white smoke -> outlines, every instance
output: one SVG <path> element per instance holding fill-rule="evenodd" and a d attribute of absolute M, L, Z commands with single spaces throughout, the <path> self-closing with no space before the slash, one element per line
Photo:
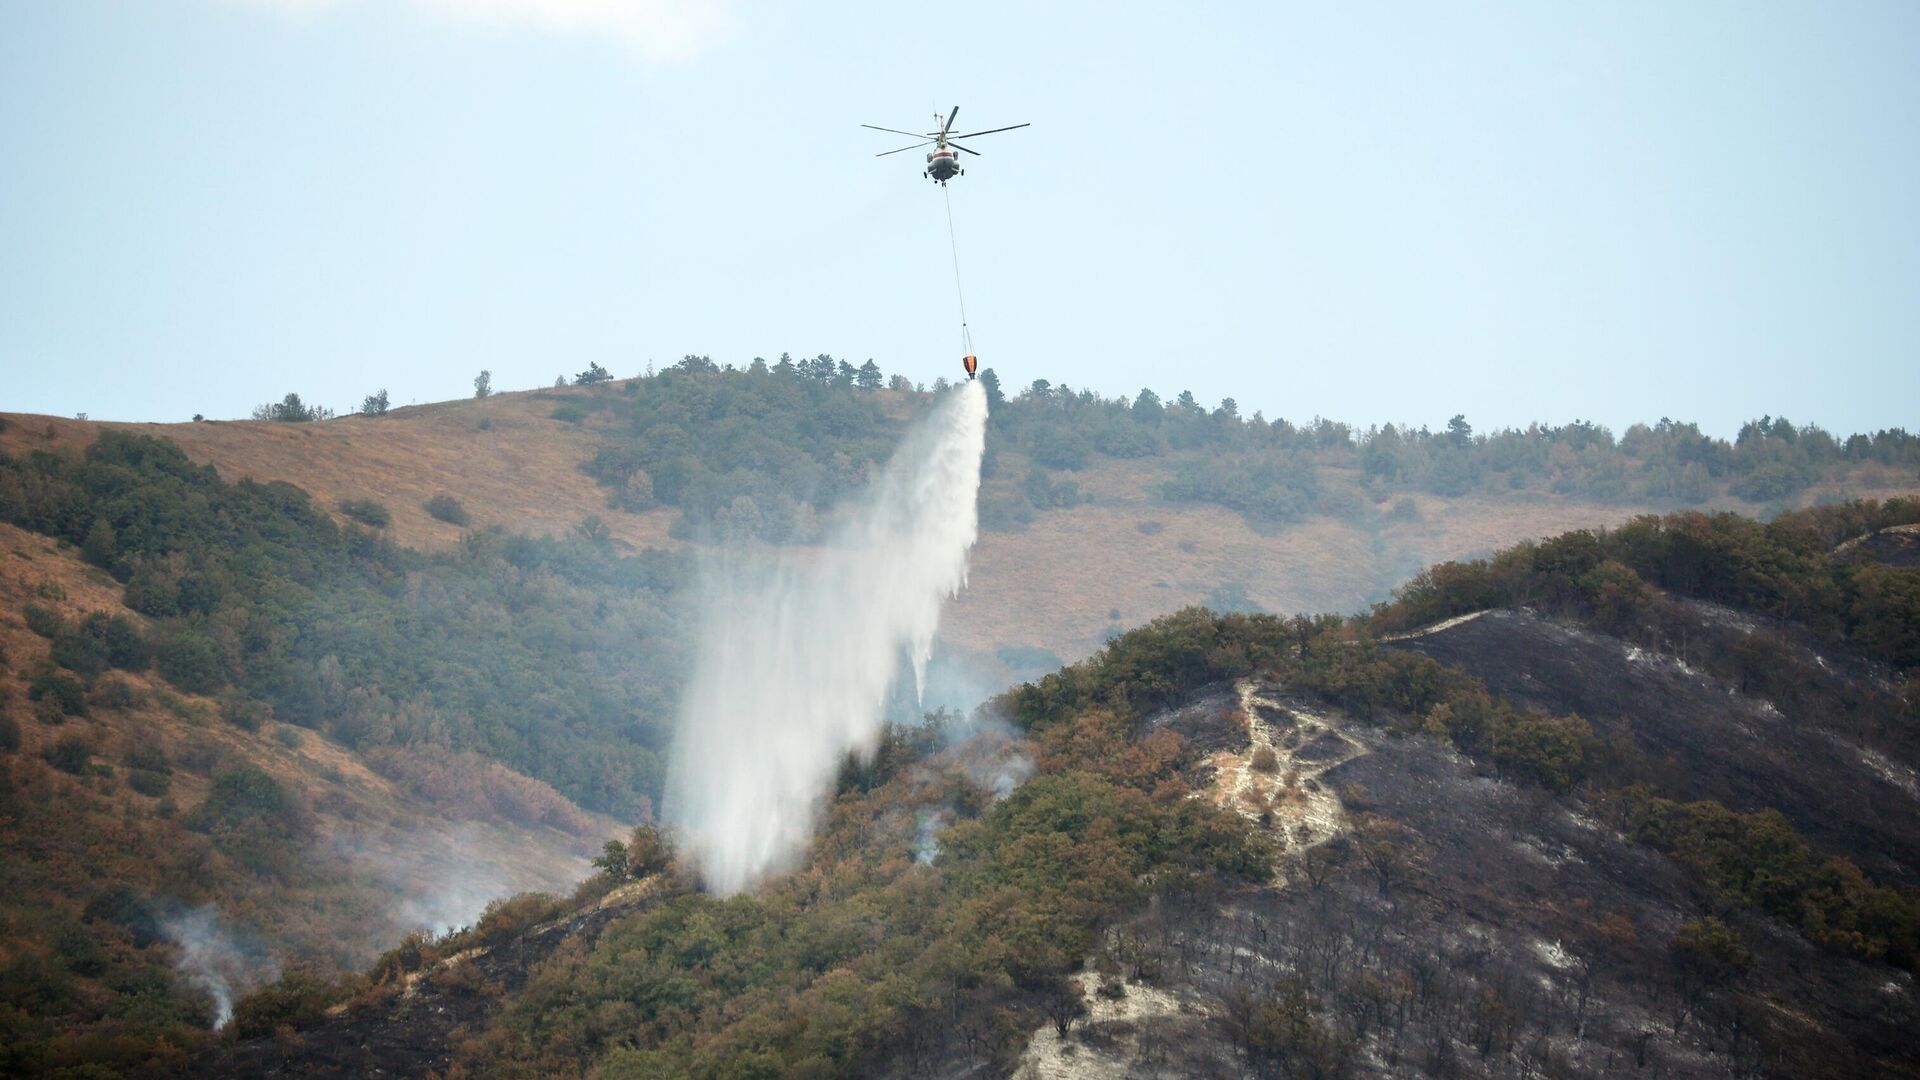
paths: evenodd
<path fill-rule="evenodd" d="M 951 813 L 944 808 L 933 810 L 923 808 L 917 812 L 915 851 L 916 862 L 922 865 L 932 865 L 940 851 L 938 836 L 951 822 Z"/>
<path fill-rule="evenodd" d="M 698 657 L 681 709 L 668 780 L 666 817 L 681 829 L 681 845 L 697 862 L 710 891 L 731 895 L 793 865 L 809 839 L 819 807 L 848 751 L 870 754 L 882 729 L 884 707 L 905 655 L 921 692 L 943 603 L 965 585 L 968 552 L 977 535 L 977 497 L 987 411 L 985 393 L 971 382 L 941 397 L 822 549 L 803 561 L 740 560 L 714 573 Z"/>
<path fill-rule="evenodd" d="M 180 949 L 173 966 L 180 976 L 210 997 L 215 1010 L 214 1029 L 223 1028 L 231 1020 L 236 993 L 271 980 L 278 975 L 278 964 L 256 950 L 244 947 L 220 925 L 216 907 L 207 905 L 176 914 L 161 921 L 161 932 Z"/>

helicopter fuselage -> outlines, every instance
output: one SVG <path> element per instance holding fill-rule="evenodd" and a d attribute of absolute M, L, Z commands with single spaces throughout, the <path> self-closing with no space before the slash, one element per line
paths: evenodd
<path fill-rule="evenodd" d="M 924 174 L 934 180 L 943 183 L 961 173 L 956 151 L 946 146 L 938 146 L 927 154 L 927 164 Z"/>

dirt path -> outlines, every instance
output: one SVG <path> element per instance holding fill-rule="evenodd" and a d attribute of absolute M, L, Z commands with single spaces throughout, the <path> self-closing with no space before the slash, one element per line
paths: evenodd
<path fill-rule="evenodd" d="M 1406 633 L 1384 636 L 1377 640 L 1381 643 L 1399 642 L 1420 638 L 1470 622 L 1488 613 L 1491 609 L 1484 609 L 1447 619 Z"/>

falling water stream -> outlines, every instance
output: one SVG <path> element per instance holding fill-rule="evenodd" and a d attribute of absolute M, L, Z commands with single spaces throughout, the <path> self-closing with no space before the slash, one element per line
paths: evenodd
<path fill-rule="evenodd" d="M 879 477 L 819 551 L 807 559 L 749 559 L 738 555 L 710 571 L 698 656 L 682 706 L 670 762 L 665 812 L 712 892 L 729 896 L 791 867 L 804 851 L 824 799 L 847 752 L 871 753 L 882 730 L 884 705 L 905 661 L 921 690 L 942 607 L 966 582 L 968 553 L 977 535 L 977 497 L 987 414 L 986 393 L 970 381 L 943 395 L 903 442 Z"/>

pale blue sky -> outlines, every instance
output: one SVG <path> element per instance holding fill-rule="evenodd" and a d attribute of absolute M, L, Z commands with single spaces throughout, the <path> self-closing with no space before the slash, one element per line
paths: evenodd
<path fill-rule="evenodd" d="M 952 192 L 976 344 L 983 361 L 1018 386 L 1037 376 L 1112 393 L 1186 390 L 1275 415 L 1436 424 L 1461 411 L 1477 425 L 1691 417 L 1718 434 L 1769 411 L 1844 431 L 1920 424 L 1920 3 L 1511 4 L 701 3 L 664 0 L 0 0 L 0 408 L 121 419 L 234 417 L 289 390 L 344 411 L 383 385 L 396 402 L 463 396 L 482 367 L 502 390 L 543 385 L 596 361 L 623 375 L 697 351 L 724 361 L 825 352 L 927 380 L 959 370 L 944 208 L 913 154 L 872 157 L 901 143 L 857 123 L 914 129 L 957 100 L 964 129 L 1031 121 L 1033 128 L 984 138 Z"/>

